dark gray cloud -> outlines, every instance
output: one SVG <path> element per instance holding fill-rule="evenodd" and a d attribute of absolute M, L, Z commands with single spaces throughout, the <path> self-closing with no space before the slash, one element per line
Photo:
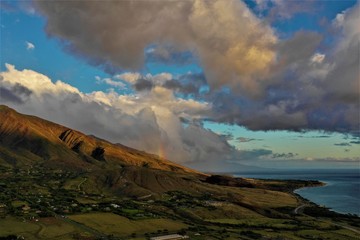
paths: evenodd
<path fill-rule="evenodd" d="M 272 153 L 272 158 L 287 158 L 287 159 L 296 157 L 298 154 L 296 153 L 274 153 L 273 155 Z"/>
<path fill-rule="evenodd" d="M 336 143 L 333 145 L 338 146 L 343 146 L 341 147 L 347 146 L 351 146 L 351 144 L 346 142 L 341 142 L 343 143 Z"/>
<path fill-rule="evenodd" d="M 233 134 L 228 132 L 227 131 L 226 133 L 219 135 L 225 139 L 223 140 L 230 141 L 234 139 L 234 138 Z"/>
<path fill-rule="evenodd" d="M 328 135 L 322 135 L 318 136 L 311 136 L 311 138 L 329 138 L 332 136 Z"/>
<path fill-rule="evenodd" d="M 295 33 L 293 37 L 287 40 L 283 41 L 278 44 L 278 49 L 281 59 L 279 60 L 284 62 L 288 65 L 292 65 L 296 63 L 303 64 L 306 60 L 306 64 L 310 58 L 315 52 L 316 49 L 319 45 L 323 37 L 318 33 L 314 32 L 300 31 Z"/>
<path fill-rule="evenodd" d="M 18 83 L 13 85 L 7 84 L 3 82 L 3 78 L 4 77 L 0 76 L 0 102 L 6 103 L 9 102 L 13 102 L 19 104 L 24 103 L 32 93 L 32 91 L 25 87 L 19 84 Z"/>
<path fill-rule="evenodd" d="M 21 103 L 23 102 L 22 99 L 15 94 L 10 90 L 4 87 L 0 87 L 0 102 L 6 103 L 7 102 Z"/>
<path fill-rule="evenodd" d="M 145 61 L 148 62 L 156 62 L 166 64 L 175 64 L 182 65 L 195 63 L 198 61 L 197 60 L 192 52 L 188 51 L 180 51 L 169 45 L 167 46 L 157 46 L 151 47 L 145 51 Z"/>
<path fill-rule="evenodd" d="M 200 87 L 192 83 L 183 83 L 181 82 L 177 79 L 173 79 L 165 82 L 162 86 L 168 89 L 170 89 L 177 93 L 183 94 L 186 95 L 192 95 L 197 96 L 199 95 Z"/>
<path fill-rule="evenodd" d="M 296 137 L 301 138 L 329 138 L 332 136 L 330 135 L 324 135 L 310 136 L 306 136 L 300 135 Z"/>
<path fill-rule="evenodd" d="M 191 95 L 195 97 L 201 97 L 202 89 L 208 87 L 205 76 L 203 73 L 186 73 L 188 74 L 183 74 L 174 78 L 170 80 L 165 81 L 162 85 L 164 87 L 173 90 L 174 92 L 186 95 Z"/>
<path fill-rule="evenodd" d="M 263 139 L 250 138 L 242 137 L 238 137 L 236 140 L 241 143 L 255 141 L 262 141 Z"/>
<path fill-rule="evenodd" d="M 259 158 L 264 157 L 268 157 L 272 155 L 273 153 L 273 151 L 272 150 L 264 149 L 254 149 L 252 150 L 244 150 L 240 151 L 240 159 L 243 160 L 252 161 L 259 160 Z"/>
<path fill-rule="evenodd" d="M 153 87 L 154 86 L 152 82 L 148 80 L 142 78 L 138 80 L 137 80 L 135 84 L 133 84 L 133 87 L 138 91 L 151 90 Z"/>

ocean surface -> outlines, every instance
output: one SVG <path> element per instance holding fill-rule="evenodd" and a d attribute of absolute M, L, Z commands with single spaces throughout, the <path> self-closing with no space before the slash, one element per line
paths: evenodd
<path fill-rule="evenodd" d="M 287 179 L 310 180 L 318 180 L 327 184 L 320 187 L 303 188 L 295 190 L 296 193 L 309 200 L 319 205 L 322 205 L 327 207 L 334 211 L 347 214 L 348 213 L 360 216 L 360 169 L 341 169 L 339 170 L 274 170 L 266 172 L 251 172 L 235 173 L 234 176 L 238 177 L 242 177 L 266 179 Z"/>

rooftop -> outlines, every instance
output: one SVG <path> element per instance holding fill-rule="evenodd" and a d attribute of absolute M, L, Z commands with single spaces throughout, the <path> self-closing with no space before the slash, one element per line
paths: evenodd
<path fill-rule="evenodd" d="M 185 236 L 177 234 L 170 234 L 172 235 L 167 235 L 156 237 L 149 238 L 152 240 L 170 240 L 183 239 L 187 239 L 188 237 L 189 236 Z"/>

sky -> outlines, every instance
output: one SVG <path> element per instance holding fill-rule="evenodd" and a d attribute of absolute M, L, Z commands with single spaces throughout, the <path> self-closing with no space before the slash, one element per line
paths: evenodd
<path fill-rule="evenodd" d="M 359 2 L 350 0 L 327 1 L 321 0 L 288 1 L 284 0 L 246 0 L 130 1 L 8 1 L 0 0 L 0 104 L 5 104 L 23 113 L 35 115 L 105 139 L 156 154 L 187 166 L 206 171 L 240 171 L 252 166 L 270 168 L 359 168 L 360 153 L 359 46 L 360 31 Z"/>

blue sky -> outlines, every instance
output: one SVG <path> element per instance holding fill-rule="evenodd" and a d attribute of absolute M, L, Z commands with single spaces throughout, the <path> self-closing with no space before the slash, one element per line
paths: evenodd
<path fill-rule="evenodd" d="M 1 38 L 0 51 L 1 55 L 0 66 L 1 71 L 6 71 L 5 63 L 15 65 L 17 70 L 29 69 L 47 76 L 54 82 L 60 80 L 78 89 L 83 93 L 90 93 L 96 91 L 110 92 L 109 88 L 121 95 L 136 94 L 135 89 L 123 88 L 114 88 L 102 82 L 96 81 L 96 76 L 102 78 L 112 78 L 116 75 L 130 71 L 119 67 L 113 72 L 106 71 L 103 67 L 89 64 L 89 59 L 80 55 L 65 49 L 64 44 L 65 40 L 55 36 L 49 37 L 49 33 L 45 29 L 48 19 L 36 10 L 34 13 L 31 2 L 3 1 L 1 11 Z M 208 129 L 220 135 L 232 135 L 227 141 L 233 147 L 242 151 L 253 151 L 264 149 L 272 151 L 274 156 L 278 154 L 285 154 L 285 158 L 293 159 L 295 161 L 306 159 L 324 159 L 328 158 L 345 159 L 355 159 L 360 156 L 359 139 L 349 132 L 341 133 L 327 129 L 296 131 L 289 129 L 284 130 L 276 129 L 268 131 L 267 129 L 255 131 L 250 130 L 241 124 L 228 124 L 232 121 L 211 120 L 202 122 L 204 129 Z M 315 52 L 322 52 L 332 48 L 336 41 L 337 35 L 329 33 L 329 27 L 338 14 L 355 5 L 357 1 L 314 1 L 301 4 L 304 8 L 293 12 L 289 11 L 290 16 L 270 15 L 272 3 L 260 11 L 254 0 L 250 0 L 245 3 L 256 16 L 270 26 L 280 41 L 290 39 L 299 31 L 306 31 L 319 33 L 322 37 L 321 44 L 317 46 Z M 188 73 L 197 74 L 202 74 L 207 68 L 194 52 L 189 51 L 181 53 L 190 56 L 188 62 L 177 64 L 176 59 L 172 61 L 157 61 L 150 58 L 136 71 L 144 75 L 149 74 L 154 75 L 162 73 L 169 73 L 173 76 L 181 76 Z M 211 102 L 210 97 L 205 95 L 193 96 L 179 93 L 185 99 L 192 99 L 202 102 Z M 358 161 L 343 164 L 347 166 L 358 166 Z M 28 42 L 34 45 L 33 49 L 26 48 Z M 331 167 L 329 163 L 321 164 L 320 166 Z M 251 158 L 244 162 L 251 165 Z M 151 49 L 151 44 L 144 52 Z M 230 93 L 235 95 L 236 91 Z"/>

